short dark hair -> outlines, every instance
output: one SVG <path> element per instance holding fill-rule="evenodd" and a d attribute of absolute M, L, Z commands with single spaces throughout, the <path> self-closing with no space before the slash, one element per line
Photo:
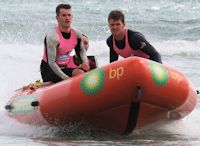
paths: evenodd
<path fill-rule="evenodd" d="M 60 13 L 60 9 L 71 9 L 71 5 L 69 4 L 59 4 L 56 8 L 56 14 L 58 17 Z"/>
<path fill-rule="evenodd" d="M 124 24 L 125 22 L 125 17 L 122 11 L 120 10 L 113 10 L 109 13 L 108 18 L 108 23 L 110 19 L 117 20 L 121 20 Z"/>

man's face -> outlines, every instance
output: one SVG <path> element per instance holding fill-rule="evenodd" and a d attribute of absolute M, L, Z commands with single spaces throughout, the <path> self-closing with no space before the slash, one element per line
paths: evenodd
<path fill-rule="evenodd" d="M 67 28 L 71 27 L 72 20 L 73 16 L 72 11 L 71 9 L 62 9 L 61 7 L 59 16 L 56 17 L 57 20 L 59 25 L 62 27 Z"/>
<path fill-rule="evenodd" d="M 109 21 L 109 27 L 111 32 L 114 37 L 116 36 L 120 36 L 118 35 L 123 34 L 124 30 L 124 24 L 121 20 L 117 20 L 111 19 Z"/>

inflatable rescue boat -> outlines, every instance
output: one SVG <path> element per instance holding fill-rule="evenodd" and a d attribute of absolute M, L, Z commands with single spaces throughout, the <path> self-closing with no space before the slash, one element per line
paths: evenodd
<path fill-rule="evenodd" d="M 194 109 L 197 102 L 197 93 L 187 77 L 180 72 L 170 67 L 157 63 L 153 61 L 137 57 L 130 57 L 112 63 L 102 67 L 94 69 L 89 72 L 79 75 L 52 85 L 44 85 L 40 87 L 27 86 L 27 88 L 22 88 L 16 91 L 5 107 L 8 115 L 20 122 L 28 124 L 47 124 L 56 126 L 63 126 L 70 121 L 71 122 L 77 122 L 84 118 L 93 126 L 113 132 L 117 134 L 122 134 L 129 135 L 134 129 L 141 128 L 148 125 L 162 121 L 178 120 L 188 115 Z"/>

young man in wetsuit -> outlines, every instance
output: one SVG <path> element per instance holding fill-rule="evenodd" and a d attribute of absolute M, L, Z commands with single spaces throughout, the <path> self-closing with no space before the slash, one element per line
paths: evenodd
<path fill-rule="evenodd" d="M 110 63 L 114 61 L 118 60 L 119 55 L 125 58 L 128 57 L 133 56 L 137 56 L 150 59 L 151 60 L 161 63 L 162 63 L 161 57 L 159 53 L 156 50 L 145 38 L 141 33 L 133 31 L 129 29 L 125 28 L 125 17 L 121 10 L 114 10 L 110 12 L 108 16 L 108 22 L 110 30 L 112 34 L 112 35 L 108 37 L 107 42 L 108 47 L 109 45 L 110 51 Z"/>
<path fill-rule="evenodd" d="M 56 18 L 58 23 L 57 27 L 50 31 L 46 36 L 44 42 L 44 53 L 40 68 L 41 70 L 41 75 L 44 82 L 50 82 L 48 81 L 55 83 L 76 75 L 83 73 L 84 71 L 88 71 L 90 69 L 88 64 L 87 63 L 87 59 L 86 52 L 83 46 L 82 38 L 83 38 L 82 34 L 78 31 L 72 28 L 71 25 L 73 17 L 71 6 L 72 5 L 66 4 L 59 4 L 56 8 Z M 70 54 L 74 49 L 78 49 L 78 56 L 80 56 L 81 62 L 80 68 L 72 68 L 68 67 L 68 63 L 70 62 L 71 54 Z"/>

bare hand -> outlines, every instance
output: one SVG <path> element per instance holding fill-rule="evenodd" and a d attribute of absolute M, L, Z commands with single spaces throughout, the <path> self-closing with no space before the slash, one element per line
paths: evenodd
<path fill-rule="evenodd" d="M 81 68 L 85 71 L 89 71 L 90 69 L 89 65 L 87 63 L 83 63 L 82 65 L 81 63 Z"/>
<path fill-rule="evenodd" d="M 67 76 L 63 79 L 65 80 L 70 78 L 71 77 Z"/>

